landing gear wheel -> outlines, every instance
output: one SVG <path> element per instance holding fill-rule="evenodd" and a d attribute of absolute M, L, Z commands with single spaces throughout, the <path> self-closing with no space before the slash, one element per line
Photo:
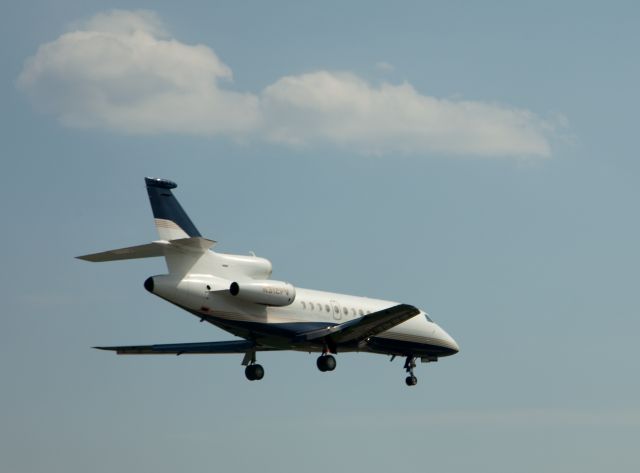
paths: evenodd
<path fill-rule="evenodd" d="M 324 372 L 329 371 L 333 371 L 336 366 L 336 362 L 335 358 L 331 355 L 323 355 L 317 358 L 317 366 L 320 371 Z"/>
<path fill-rule="evenodd" d="M 264 370 L 262 366 L 258 364 L 250 364 L 245 369 L 245 375 L 248 380 L 252 381 L 257 380 L 261 380 L 264 376 Z"/>
<path fill-rule="evenodd" d="M 407 377 L 406 377 L 405 381 L 408 387 L 409 386 L 415 386 L 417 383 L 417 378 L 414 376 L 409 376 Z"/>
<path fill-rule="evenodd" d="M 333 371 L 336 367 L 336 358 L 331 355 L 327 355 L 323 358 L 325 358 L 325 366 L 327 371 Z"/>

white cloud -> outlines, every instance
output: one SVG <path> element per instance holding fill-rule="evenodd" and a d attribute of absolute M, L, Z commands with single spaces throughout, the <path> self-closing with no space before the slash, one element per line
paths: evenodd
<path fill-rule="evenodd" d="M 373 85 L 351 73 L 320 71 L 281 78 L 258 93 L 239 93 L 223 86 L 232 80 L 232 71 L 208 46 L 184 44 L 171 37 L 155 13 L 140 11 L 113 11 L 99 14 L 51 42 L 41 46 L 35 55 L 28 59 L 17 84 L 31 99 L 36 107 L 55 116 L 67 126 L 101 128 L 130 133 L 149 133 L 166 132 L 230 136 L 269 141 L 300 147 L 335 146 L 362 153 L 383 154 L 397 152 L 411 154 L 434 152 L 446 154 L 497 156 L 550 156 L 550 136 L 556 126 L 526 110 L 486 102 L 441 99 L 421 94 L 408 83 Z"/>
<path fill-rule="evenodd" d="M 217 83 L 233 79 L 231 71 L 210 48 L 202 45 L 187 45 L 166 37 L 158 17 L 150 12 L 115 11 L 97 15 L 77 30 L 64 34 L 54 41 L 40 46 L 35 56 L 28 60 L 18 80 L 18 85 L 31 99 L 38 108 L 57 115 L 64 124 L 76 127 L 93 127 L 133 133 L 156 132 L 171 132 L 205 134 L 245 132 L 255 127 L 258 119 L 258 101 L 255 96 L 222 89 Z"/>
<path fill-rule="evenodd" d="M 262 100 L 265 113 L 269 118 L 268 136 L 273 140 L 302 145 L 328 142 L 370 153 L 433 151 L 446 153 L 490 155 L 529 155 L 546 156 L 550 155 L 550 146 L 544 132 L 547 125 L 528 111 L 508 108 L 492 104 L 469 101 L 453 101 L 421 95 L 408 83 L 393 85 L 384 83 L 376 88 L 353 74 L 339 74 L 322 71 L 303 75 L 284 77 L 265 89 Z"/>

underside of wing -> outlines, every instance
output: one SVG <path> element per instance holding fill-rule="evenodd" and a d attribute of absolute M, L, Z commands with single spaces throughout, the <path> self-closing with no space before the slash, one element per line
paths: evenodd
<path fill-rule="evenodd" d="M 341 324 L 326 328 L 311 331 L 300 334 L 296 337 L 297 341 L 311 341 L 329 337 L 334 343 L 344 343 L 360 341 L 385 331 L 419 314 L 420 310 L 413 306 L 405 304 L 400 304 Z"/>
<path fill-rule="evenodd" d="M 189 343 L 167 344 L 124 346 L 93 347 L 102 350 L 115 351 L 118 355 L 153 354 L 171 354 L 175 355 L 190 354 L 231 354 L 246 353 L 252 351 L 269 351 L 276 350 L 276 348 L 261 346 L 250 340 L 237 340 L 233 341 L 205 342 Z"/>

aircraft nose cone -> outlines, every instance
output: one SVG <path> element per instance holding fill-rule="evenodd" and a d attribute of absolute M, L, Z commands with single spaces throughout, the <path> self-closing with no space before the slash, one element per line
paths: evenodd
<path fill-rule="evenodd" d="M 443 329 L 440 327 L 438 336 L 439 334 L 440 341 L 443 347 L 451 351 L 451 355 L 457 354 L 460 350 L 459 346 L 455 340 Z"/>
<path fill-rule="evenodd" d="M 148 277 L 144 282 L 144 287 L 148 292 L 153 293 L 154 286 L 154 282 L 153 277 Z"/>
<path fill-rule="evenodd" d="M 453 355 L 454 354 L 458 353 L 460 350 L 459 346 L 455 340 L 451 337 L 449 336 L 451 347 L 454 351 Z"/>

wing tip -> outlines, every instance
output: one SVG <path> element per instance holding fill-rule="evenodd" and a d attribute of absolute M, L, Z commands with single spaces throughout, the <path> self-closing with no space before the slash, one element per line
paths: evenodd
<path fill-rule="evenodd" d="M 393 309 L 406 310 L 410 311 L 415 312 L 416 315 L 420 313 L 422 311 L 413 305 L 404 303 L 402 303 L 388 309 L 387 310 Z"/>

